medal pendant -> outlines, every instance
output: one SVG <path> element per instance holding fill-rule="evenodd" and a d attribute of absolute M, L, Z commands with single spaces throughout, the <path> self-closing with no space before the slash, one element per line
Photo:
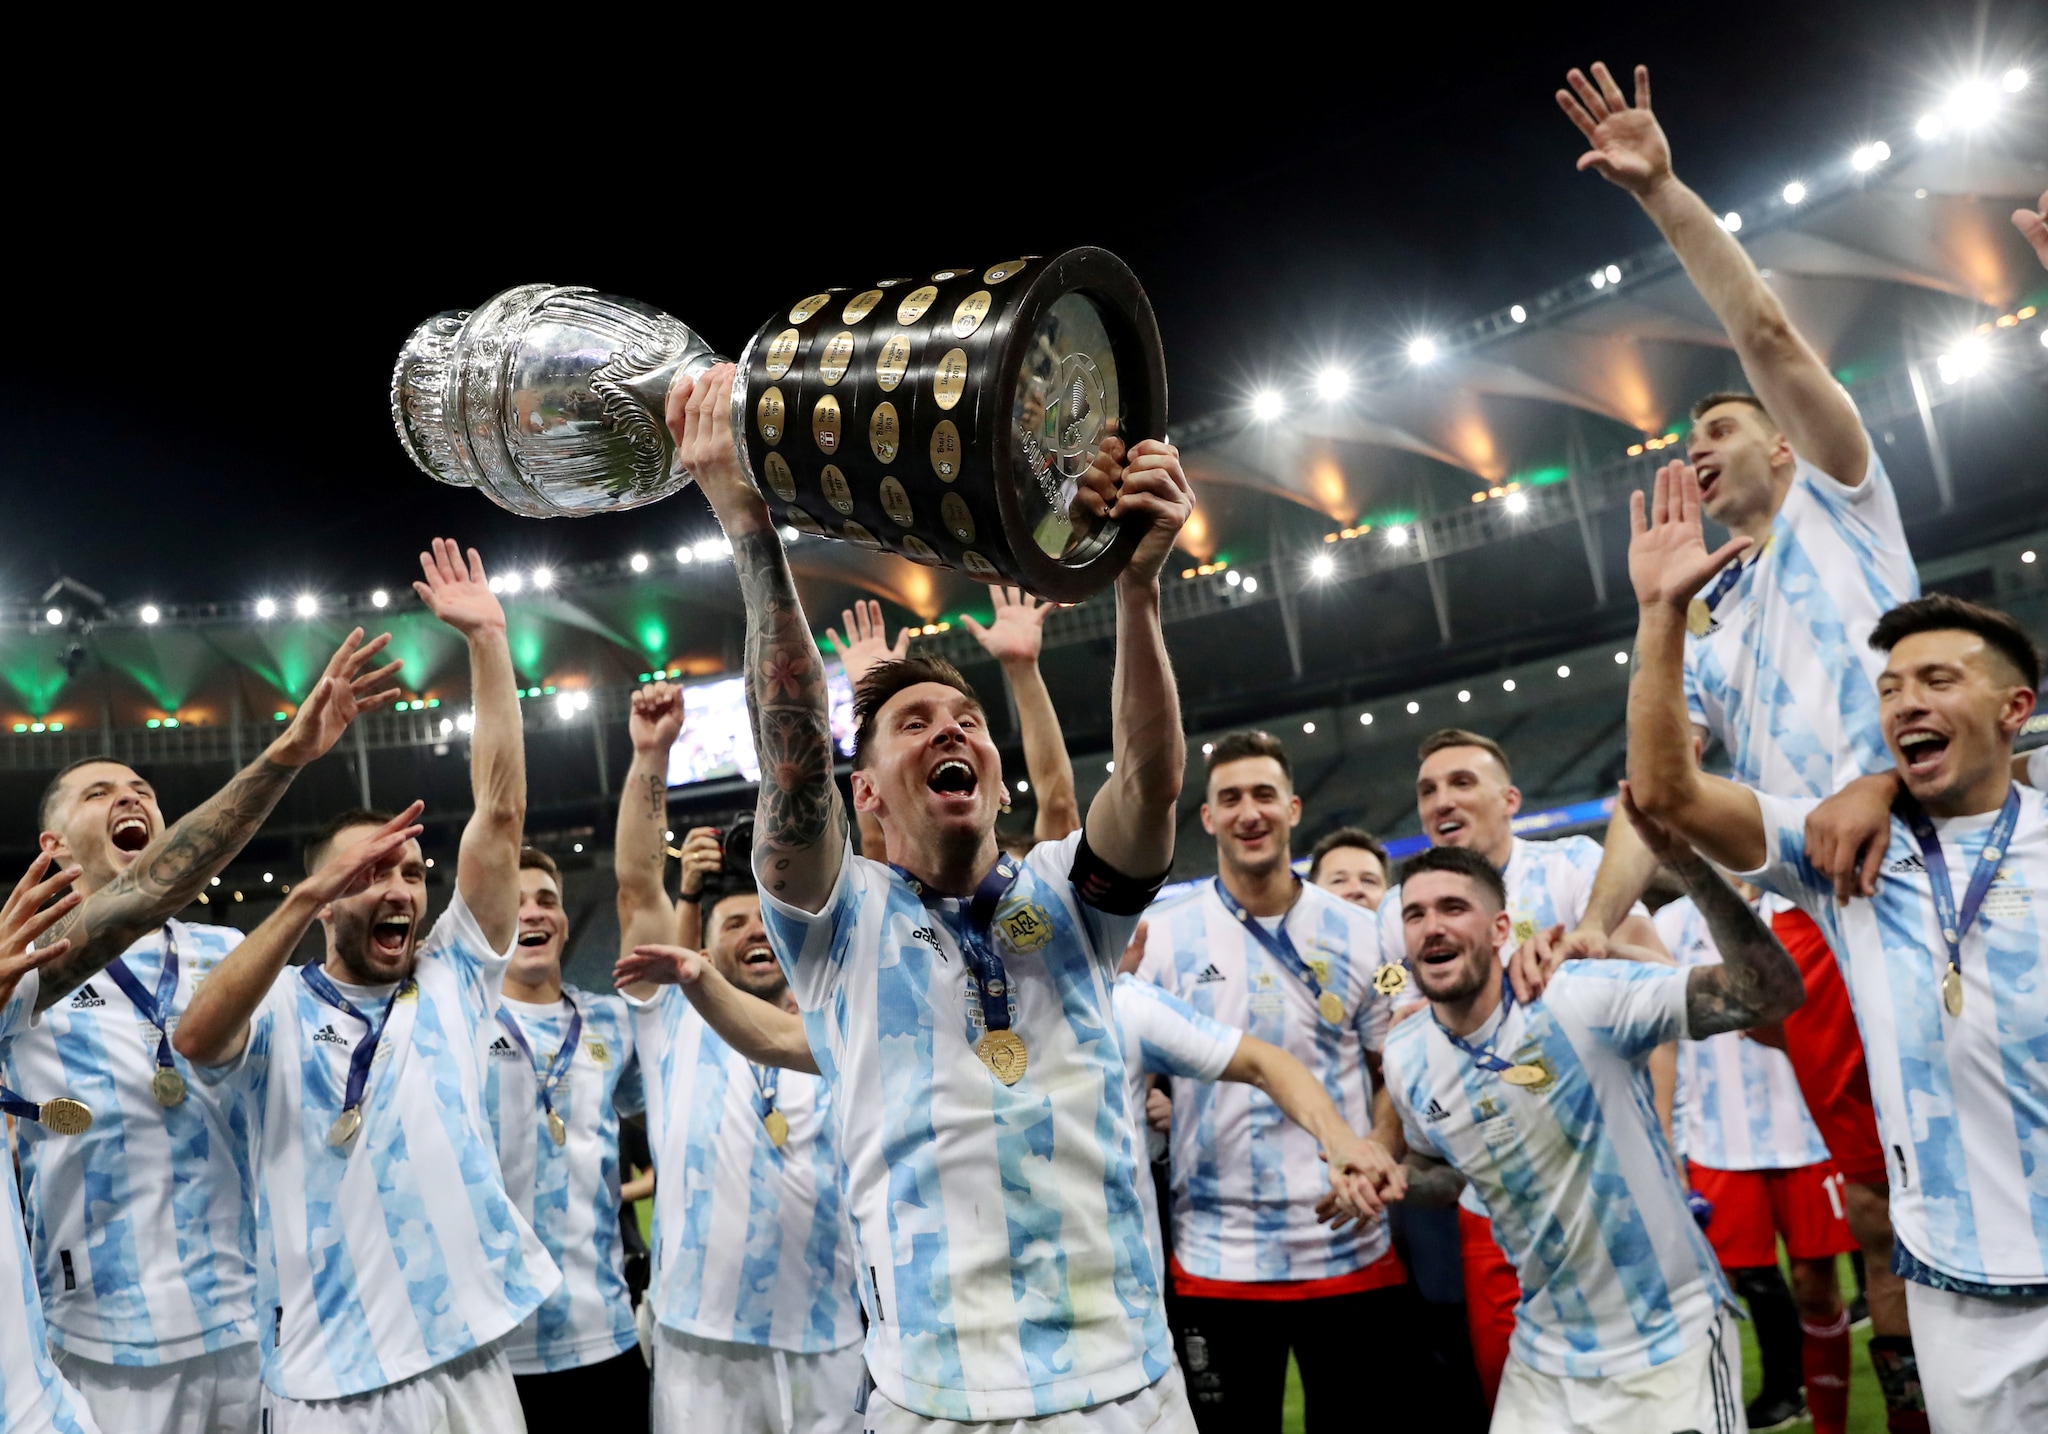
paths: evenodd
<path fill-rule="evenodd" d="M 1703 599 L 1695 598 L 1688 604 L 1687 617 L 1687 629 L 1695 637 L 1704 637 L 1712 625 L 1712 611 Z"/>
<path fill-rule="evenodd" d="M 789 1136 L 789 1125 L 787 1119 L 779 1110 L 771 1108 L 763 1118 L 764 1129 L 772 1145 L 778 1149 L 784 1146 Z"/>
<path fill-rule="evenodd" d="M 347 1147 L 359 1132 L 362 1125 L 362 1117 L 359 1109 L 352 1107 L 342 1111 L 331 1125 L 327 1138 L 330 1146 L 339 1149 Z"/>
<path fill-rule="evenodd" d="M 187 1098 L 187 1087 L 183 1077 L 175 1070 L 169 1067 L 160 1067 L 154 1074 L 151 1084 L 152 1095 L 159 1105 L 167 1109 L 178 1106 Z"/>
<path fill-rule="evenodd" d="M 1951 965 L 1944 975 L 1941 982 L 1941 993 L 1944 1006 L 1950 1017 L 1958 1018 L 1962 1015 L 1963 999 L 1963 982 L 1960 972 Z"/>
<path fill-rule="evenodd" d="M 1519 1087 L 1530 1087 L 1543 1083 L 1548 1077 L 1544 1069 L 1540 1066 L 1528 1064 L 1515 1064 L 1501 1072 L 1502 1078 L 1510 1084 Z"/>
<path fill-rule="evenodd" d="M 986 1033 L 977 1044 L 975 1054 L 1001 1083 L 1007 1086 L 1016 1084 L 1025 1072 L 1028 1062 L 1028 1051 L 1022 1040 L 1011 1030 L 997 1030 Z"/>
<path fill-rule="evenodd" d="M 41 1104 L 38 1116 L 39 1123 L 52 1132 L 61 1135 L 78 1135 L 88 1130 L 93 1122 L 93 1114 L 87 1105 L 73 1098 L 60 1097 Z"/>
<path fill-rule="evenodd" d="M 1333 1025 L 1341 1024 L 1345 1013 L 1341 999 L 1331 992 L 1325 991 L 1318 996 L 1317 1007 L 1319 1014 L 1324 1021 Z"/>
<path fill-rule="evenodd" d="M 1373 979 L 1374 988 L 1379 994 L 1389 997 L 1397 995 L 1406 988 L 1408 981 L 1407 971 L 1399 965 L 1388 964 L 1380 967 Z"/>
<path fill-rule="evenodd" d="M 546 1118 L 547 1128 L 551 1139 L 558 1148 L 566 1146 L 567 1136 L 567 1127 L 562 1117 L 553 1110 L 548 1110 Z"/>

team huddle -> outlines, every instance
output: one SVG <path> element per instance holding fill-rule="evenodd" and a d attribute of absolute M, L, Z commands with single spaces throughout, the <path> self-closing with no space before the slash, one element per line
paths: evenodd
<path fill-rule="evenodd" d="M 684 694 L 659 681 L 637 691 L 613 853 L 621 942 L 611 990 L 563 985 L 569 915 L 554 861 L 525 844 L 526 764 L 506 618 L 476 552 L 436 538 L 414 589 L 469 650 L 472 798 L 446 908 L 430 918 L 421 808 L 339 811 L 304 848 L 306 874 L 249 934 L 180 917 L 350 723 L 397 700 L 386 636 L 351 633 L 275 742 L 204 804 L 170 822 L 142 774 L 105 758 L 55 776 L 39 808 L 42 852 L 0 910 L 0 1091 L 21 1184 L 0 1218 L 0 1407 L 5 1429 L 69 1434 L 495 1434 L 577 1417 L 610 1431 L 1277 1431 L 1291 1356 L 1311 1427 L 1728 1432 L 1809 1416 L 1821 1434 L 1845 1429 L 1852 1349 L 1839 1257 L 1858 1255 L 1890 1430 L 2048 1429 L 2048 938 L 2033 899 L 2048 883 L 2048 754 L 2014 755 L 2042 680 L 2040 651 L 2010 616 L 1920 588 L 1889 479 L 1856 411 L 1731 235 L 1674 175 L 1641 69 L 1633 105 L 1599 65 L 1558 96 L 1593 148 L 1583 162 L 1639 199 L 1726 330 L 1751 386 L 1699 401 L 1686 454 L 1635 499 L 1628 567 L 1639 607 L 1624 782 L 1605 841 L 1518 837 L 1512 755 L 1486 734 L 1447 728 L 1421 744 L 1414 796 L 1427 847 L 1395 869 L 1371 834 L 1342 827 L 1295 862 L 1303 810 L 1283 743 L 1252 730 L 1204 746 L 1201 814 L 1216 874 L 1166 890 L 1190 756 L 1161 624 L 1159 578 L 1195 500 L 1173 445 L 1109 439 L 1080 500 L 1145 533 L 1117 584 L 1111 775 L 1084 810 L 1037 658 L 1047 606 L 1001 588 L 979 641 L 1001 667 L 1020 727 L 1036 817 L 1020 832 L 981 694 L 862 604 L 830 635 L 856 691 L 852 776 L 840 784 L 822 659 L 768 507 L 734 451 L 729 365 L 669 393 L 676 449 L 730 538 L 746 611 L 745 681 L 763 782 L 752 828 L 690 831 L 670 881 L 667 773 Z M 651 1271 L 636 1308 L 620 1209 L 652 1194 Z M 1735 1320 L 1753 1319 L 1765 1387 L 1746 1407 Z M 632 1179 L 621 1123 L 644 1120 L 652 1174 Z"/>

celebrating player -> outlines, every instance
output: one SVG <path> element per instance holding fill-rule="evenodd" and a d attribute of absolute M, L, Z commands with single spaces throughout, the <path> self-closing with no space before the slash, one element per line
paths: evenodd
<path fill-rule="evenodd" d="M 55 776 L 41 800 L 42 847 L 81 872 L 76 889 L 96 899 L 79 915 L 71 959 L 40 974 L 43 1019 L 14 1039 L 7 1057 L 6 1081 L 36 1099 L 71 1096 L 93 1109 L 91 1129 L 70 1136 L 24 1121 L 19 1146 L 38 1275 L 57 1359 L 105 1429 L 128 1431 L 246 1431 L 256 1424 L 258 1356 L 253 1189 L 237 1115 L 173 1048 L 172 1038 L 198 986 L 243 937 L 240 931 L 173 919 L 246 844 L 301 768 L 329 750 L 355 717 L 396 700 L 397 688 L 381 686 L 399 664 L 371 667 L 389 635 L 365 642 L 359 629 L 341 645 L 285 732 L 220 792 L 168 829 L 151 784 L 124 764 L 100 757 L 74 763 Z M 89 981 L 65 974 L 74 963 L 83 968 L 112 941 L 119 957 Z"/>
<path fill-rule="evenodd" d="M 631 1013 L 619 996 L 565 987 L 560 964 L 569 933 L 558 866 L 545 853 L 529 848 L 519 852 L 518 941 L 504 974 L 484 1081 L 484 1100 L 507 1192 L 560 1271 L 563 1282 L 502 1344 L 529 1428 L 580 1416 L 599 1404 L 613 1412 L 607 1426 L 621 1434 L 647 1429 L 648 1369 L 639 1351 L 631 1297 L 625 1278 L 620 1223 L 619 1117 L 640 1111 L 643 1091 Z"/>
<path fill-rule="evenodd" d="M 748 681 L 763 772 L 755 855 L 771 940 L 807 1022 L 832 1100 L 865 1277 L 870 1430 L 889 1431 L 962 1421 L 1038 1419 L 1039 1427 L 1186 1428 L 1189 1418 L 1149 1259 L 1136 1189 L 1138 1133 L 1110 1028 L 1112 974 L 1137 917 L 1171 865 L 1175 809 L 1185 758 L 1178 703 L 1159 625 L 1158 575 L 1193 501 L 1173 448 L 1152 440 L 1106 452 L 1121 479 L 1109 516 L 1146 530 L 1117 586 L 1119 637 L 1112 696 L 1115 772 L 1093 801 L 1083 830 L 1017 861 L 999 852 L 993 828 L 1006 792 L 978 699 L 950 666 L 911 659 L 876 667 L 858 690 L 854 804 L 878 817 L 890 865 L 853 857 L 835 783 L 823 672 L 767 508 L 739 466 L 729 427 L 731 370 L 671 390 L 669 418 L 682 462 L 696 477 L 732 539 L 748 611 Z"/>
<path fill-rule="evenodd" d="M 668 753 L 683 724 L 682 690 L 654 683 L 635 692 L 629 726 L 636 755 L 619 808 L 615 852 L 622 953 L 614 973 L 634 1006 L 648 1084 L 649 1137 L 655 1163 L 653 1428 L 660 1434 L 703 1428 L 738 1434 L 828 1434 L 859 1429 L 861 1331 L 851 1239 L 846 1231 L 831 1090 L 815 1076 L 750 1062 L 709 1026 L 677 984 L 696 977 L 704 958 L 673 946 L 674 914 L 662 885 Z M 758 897 L 744 873 L 707 879 L 703 915 L 720 988 L 759 1022 L 779 1015 L 795 1026 L 795 1003 L 768 943 Z"/>
<path fill-rule="evenodd" d="M 417 839 L 419 803 L 394 817 L 357 810 L 335 816 L 306 848 L 308 875 L 196 992 L 174 1039 L 180 1053 L 238 1092 L 255 1152 L 265 1421 L 269 1434 L 373 1428 L 398 1434 L 525 1427 L 502 1339 L 542 1305 L 562 1277 L 507 1192 L 487 1130 L 482 1084 L 500 991 L 519 927 L 519 858 L 525 799 L 523 735 L 504 615 L 476 552 L 436 538 L 415 588 L 431 612 L 467 639 L 475 716 L 470 763 L 474 810 L 461 835 L 452 902 L 428 930 L 426 867 Z M 290 955 L 314 920 L 323 926 L 325 958 L 280 979 Z"/>

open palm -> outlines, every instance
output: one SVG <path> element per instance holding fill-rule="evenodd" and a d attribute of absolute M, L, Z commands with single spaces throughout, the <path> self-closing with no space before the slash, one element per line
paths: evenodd
<path fill-rule="evenodd" d="M 424 579 L 412 584 L 423 602 L 436 617 L 466 636 L 493 628 L 503 629 L 506 617 L 497 596 L 491 591 L 479 553 L 472 547 L 466 554 L 454 540 L 434 538 L 430 551 L 419 555 Z"/>
<path fill-rule="evenodd" d="M 1044 622 L 1053 605 L 1040 600 L 1022 590 L 997 586 L 991 589 L 995 609 L 991 624 L 984 626 L 971 616 L 963 615 L 962 621 L 989 655 L 1001 662 L 1035 662 L 1041 652 Z"/>
<path fill-rule="evenodd" d="M 912 632 L 907 626 L 900 630 L 893 644 L 886 640 L 884 615 L 880 603 L 873 600 L 856 600 L 852 608 L 841 612 L 846 628 L 844 637 L 837 628 L 828 627 L 826 635 L 829 643 L 839 654 L 849 683 L 857 686 L 868 671 L 881 662 L 899 660 L 907 656 Z"/>
<path fill-rule="evenodd" d="M 329 752 L 356 716 L 388 706 L 397 700 L 400 690 L 394 686 L 377 689 L 377 685 L 395 674 L 403 664 L 397 660 L 372 669 L 369 664 L 392 640 L 387 632 L 365 643 L 363 629 L 355 628 L 335 653 L 273 750 L 281 759 L 302 766 Z"/>
<path fill-rule="evenodd" d="M 1651 109 L 1648 67 L 1639 65 L 1635 69 L 1636 103 L 1630 105 L 1604 63 L 1594 63 L 1591 79 L 1576 67 L 1566 75 L 1570 88 L 1555 92 L 1560 106 L 1593 147 L 1577 161 L 1579 169 L 1593 168 L 1610 181 L 1636 194 L 1646 192 L 1671 174 L 1671 155 L 1668 142 Z"/>
<path fill-rule="evenodd" d="M 1666 465 L 1657 470 L 1647 521 L 1644 495 L 1639 491 L 1631 494 L 1631 538 L 1628 556 L 1629 572 L 1639 603 L 1646 607 L 1661 604 L 1685 606 L 1714 574 L 1753 545 L 1749 537 L 1735 537 L 1711 553 L 1705 546 L 1697 477 L 1691 466 L 1681 462 Z"/>

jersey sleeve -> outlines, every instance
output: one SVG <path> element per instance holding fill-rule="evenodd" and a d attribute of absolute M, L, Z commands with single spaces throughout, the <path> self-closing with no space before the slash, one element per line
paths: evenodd
<path fill-rule="evenodd" d="M 240 1053 L 230 1061 L 220 1066 L 191 1066 L 199 1079 L 210 1085 L 226 1086 L 253 1100 L 260 1107 L 269 1072 L 277 1024 L 280 1019 L 297 1019 L 294 1007 L 298 978 L 295 968 L 287 966 L 274 982 L 250 1019 L 248 1036 Z"/>
<path fill-rule="evenodd" d="M 2028 757 L 2026 770 L 2028 784 L 2039 790 L 2048 791 L 2048 745 L 2034 750 Z"/>
<path fill-rule="evenodd" d="M 1057 841 L 1040 842 L 1025 859 L 1047 882 L 1068 885 L 1074 894 L 1074 905 L 1098 960 L 1115 970 L 1144 914 L 1141 896 L 1134 911 L 1109 910 L 1090 901 L 1090 889 L 1106 882 L 1119 886 L 1116 897 L 1105 904 L 1114 907 L 1130 904 L 1120 900 L 1142 883 L 1110 875 L 1098 858 L 1093 859 L 1093 873 L 1083 871 L 1078 863 L 1085 841 L 1085 826 Z"/>
<path fill-rule="evenodd" d="M 1819 799 L 1781 797 L 1757 791 L 1756 796 L 1764 829 L 1767 859 L 1754 871 L 1737 875 L 1798 905 L 1828 928 L 1832 917 L 1832 887 L 1809 862 L 1805 842 L 1805 825 L 1808 814 L 1820 804 Z"/>
<path fill-rule="evenodd" d="M 458 976 L 465 1010 L 474 1024 L 481 1026 L 499 1002 L 503 978 L 516 945 L 516 934 L 503 952 L 493 950 L 458 888 L 453 894 L 449 905 L 432 926 L 419 951 L 419 961 L 444 961 Z"/>
<path fill-rule="evenodd" d="M 610 1015 L 610 1035 L 620 1066 L 620 1073 L 612 1095 L 615 1112 L 623 1116 L 637 1115 L 645 1110 L 644 1080 L 639 1056 L 637 1023 L 631 1007 L 622 996 L 598 996 Z"/>
<path fill-rule="evenodd" d="M 1380 964 L 1405 965 L 1406 959 L 1405 936 L 1401 914 L 1402 888 L 1396 883 L 1385 892 L 1375 913 L 1378 937 Z"/>
<path fill-rule="evenodd" d="M 4 1050 L 12 1039 L 35 1024 L 37 1014 L 35 1008 L 40 989 L 40 971 L 31 969 L 20 978 L 4 1003 L 0 1005 L 0 1050 Z"/>
<path fill-rule="evenodd" d="M 1798 461 L 1795 482 L 1803 484 L 1826 506 L 1840 510 L 1860 512 L 1864 521 L 1881 530 L 1880 536 L 1895 537 L 1903 544 L 1904 536 L 1893 489 L 1880 457 L 1878 442 L 1866 431 L 1867 459 L 1862 481 L 1852 486 L 1823 471 L 1803 458 Z"/>
<path fill-rule="evenodd" d="M 770 945 L 801 1008 L 807 1011 L 821 1006 L 838 981 L 851 951 L 857 918 L 867 885 L 866 869 L 872 865 L 855 856 L 848 840 L 833 887 L 818 912 L 807 911 L 778 899 L 763 881 L 760 885 L 762 911 Z"/>
<path fill-rule="evenodd" d="M 1547 1005 L 1572 1008 L 1597 1039 L 1627 1060 L 1643 1056 L 1660 1045 L 1686 1036 L 1686 995 L 1689 972 L 1683 968 L 1619 960 L 1586 960 L 1570 963 L 1543 997 Z"/>
<path fill-rule="evenodd" d="M 1218 1079 L 1234 1058 L 1244 1033 L 1206 1016 L 1159 986 L 1128 975 L 1117 978 L 1113 996 L 1116 1019 L 1141 1051 L 1143 1069 L 1148 1073 L 1210 1081 Z"/>

